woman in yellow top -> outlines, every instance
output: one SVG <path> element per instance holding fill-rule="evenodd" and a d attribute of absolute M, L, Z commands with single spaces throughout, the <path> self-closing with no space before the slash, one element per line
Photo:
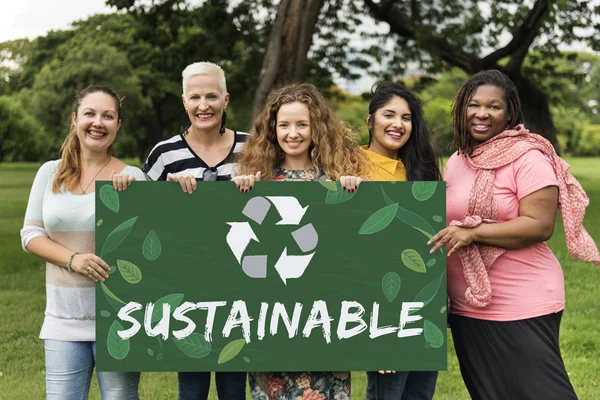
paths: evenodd
<path fill-rule="evenodd" d="M 378 83 L 369 106 L 369 113 L 366 120 L 369 131 L 369 144 L 363 147 L 373 164 L 372 168 L 368 175 L 373 181 L 427 181 L 442 180 L 438 165 L 438 161 L 432 146 L 420 103 L 417 97 L 410 91 L 397 84 L 389 82 Z"/>
<path fill-rule="evenodd" d="M 415 95 L 398 84 L 384 82 L 378 84 L 369 107 L 369 113 L 366 120 L 369 131 L 369 144 L 363 147 L 371 162 L 368 178 L 374 181 L 430 181 L 441 180 L 437 159 L 432 147 L 419 100 Z M 378 372 L 367 372 L 368 383 L 366 400 L 370 400 L 433 399 L 438 371 L 418 371 L 406 372 L 380 371 Z M 342 183 L 346 190 L 353 191 L 359 182 L 351 182 L 357 178 L 345 177 Z"/>

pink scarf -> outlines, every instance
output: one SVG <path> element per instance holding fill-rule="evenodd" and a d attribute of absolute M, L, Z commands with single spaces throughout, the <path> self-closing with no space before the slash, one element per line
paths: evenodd
<path fill-rule="evenodd" d="M 600 264 L 600 255 L 594 242 L 582 224 L 589 199 L 580 184 L 568 171 L 569 165 L 557 155 L 551 143 L 539 135 L 530 133 L 523 125 L 517 125 L 514 130 L 507 130 L 475 147 L 471 156 L 464 156 L 469 165 L 478 171 L 470 192 L 467 213 L 462 221 L 451 221 L 450 226 L 475 227 L 483 223 L 495 223 L 497 216 L 497 205 L 493 195 L 493 183 L 496 169 L 511 163 L 530 150 L 538 150 L 548 158 L 553 167 L 558 181 L 559 195 L 559 210 L 563 220 L 569 252 L 574 258 L 584 261 L 592 261 L 596 265 Z M 504 253 L 505 249 L 487 245 L 473 244 L 458 251 L 463 267 L 463 274 L 468 286 L 465 295 L 467 303 L 473 307 L 484 308 L 491 302 L 492 292 L 488 274 L 489 269 L 496 259 Z"/>

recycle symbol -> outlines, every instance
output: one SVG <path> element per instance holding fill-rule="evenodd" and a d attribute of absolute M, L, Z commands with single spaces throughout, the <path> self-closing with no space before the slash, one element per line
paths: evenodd
<path fill-rule="evenodd" d="M 259 196 L 249 199 L 241 213 L 261 226 L 272 204 L 277 210 L 282 219 L 275 225 L 299 225 L 308 207 L 303 208 L 295 197 L 287 196 Z M 267 278 L 267 255 L 242 255 L 252 240 L 259 242 L 249 222 L 227 222 L 231 227 L 226 237 L 227 242 L 243 271 L 248 276 L 252 278 Z M 314 252 L 303 255 L 288 255 L 286 246 L 274 266 L 286 286 L 287 280 L 301 277 L 315 254 L 314 250 L 318 242 L 318 235 L 312 224 L 309 223 L 292 232 L 292 236 L 302 252 Z"/>

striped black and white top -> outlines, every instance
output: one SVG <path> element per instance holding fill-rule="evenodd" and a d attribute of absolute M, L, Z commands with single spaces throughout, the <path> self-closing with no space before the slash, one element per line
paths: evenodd
<path fill-rule="evenodd" d="M 149 155 L 143 170 L 150 179 L 154 181 L 165 181 L 168 173 L 183 173 L 195 176 L 197 181 L 202 181 L 205 170 L 208 169 L 216 170 L 217 176 L 217 181 L 227 181 L 231 180 L 233 169 L 235 165 L 234 158 L 235 154 L 241 152 L 249 133 L 234 131 L 234 142 L 227 157 L 215 166 L 209 166 L 194 152 L 187 142 L 182 134 L 177 135 L 169 139 L 159 142 L 152 150 Z"/>

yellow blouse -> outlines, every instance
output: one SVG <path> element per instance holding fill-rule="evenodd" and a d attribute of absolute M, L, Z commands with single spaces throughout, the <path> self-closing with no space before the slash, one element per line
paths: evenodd
<path fill-rule="evenodd" d="M 374 181 L 406 181 L 406 170 L 404 165 L 401 160 L 396 160 L 389 158 L 368 150 L 368 145 L 360 147 L 366 154 L 371 162 L 369 171 L 367 175 Z"/>

